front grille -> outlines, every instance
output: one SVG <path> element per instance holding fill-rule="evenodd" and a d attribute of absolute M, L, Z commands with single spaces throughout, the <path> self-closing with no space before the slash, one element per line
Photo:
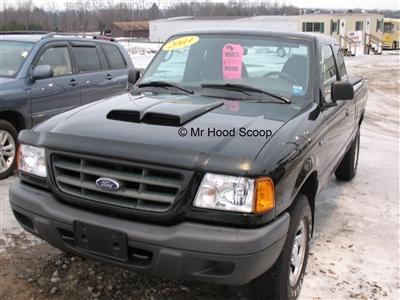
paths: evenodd
<path fill-rule="evenodd" d="M 173 203 L 184 179 L 182 174 L 168 170 L 162 170 L 139 165 L 120 164 L 99 159 L 54 153 L 52 156 L 52 166 L 54 174 L 55 183 L 60 191 L 68 195 L 82 198 L 83 199 L 127 209 L 133 209 L 156 212 L 164 212 L 168 210 Z M 95 181 L 101 178 L 106 178 L 118 181 L 120 184 L 120 188 L 116 190 L 105 190 L 97 186 Z"/>

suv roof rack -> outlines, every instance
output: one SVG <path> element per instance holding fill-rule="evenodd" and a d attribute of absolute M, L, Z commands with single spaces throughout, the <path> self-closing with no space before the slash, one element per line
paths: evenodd
<path fill-rule="evenodd" d="M 21 30 L 17 30 L 15 31 L 1 31 L 0 34 L 5 35 L 10 34 L 36 34 L 41 35 L 50 33 L 50 31 L 37 31 Z"/>
<path fill-rule="evenodd" d="M 116 42 L 118 41 L 114 38 L 107 36 L 98 35 L 83 33 L 60 32 L 44 31 L 36 31 L 23 30 L 19 31 L 1 31 L 0 33 L 1 35 L 14 34 L 21 34 L 44 35 L 41 39 L 49 38 L 53 38 L 57 36 L 72 36 L 84 38 L 89 38 L 93 39 L 104 40 L 112 42 Z"/>

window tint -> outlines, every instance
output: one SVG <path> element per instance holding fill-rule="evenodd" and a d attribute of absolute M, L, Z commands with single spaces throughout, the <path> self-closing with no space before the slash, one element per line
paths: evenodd
<path fill-rule="evenodd" d="M 99 55 L 100 60 L 101 64 L 102 70 L 109 70 L 110 68 L 103 50 L 100 45 L 97 45 L 96 48 Z"/>
<path fill-rule="evenodd" d="M 37 65 L 51 65 L 54 72 L 54 76 L 58 76 L 70 74 L 72 73 L 72 67 L 70 55 L 67 46 L 62 46 L 58 47 L 52 47 L 47 49 L 40 58 Z"/>
<path fill-rule="evenodd" d="M 126 65 L 121 53 L 120 52 L 116 46 L 112 45 L 102 45 L 102 48 L 107 58 L 108 63 L 111 69 L 115 70 L 116 69 L 125 69 Z"/>
<path fill-rule="evenodd" d="M 80 73 L 93 71 L 97 71 L 101 70 L 101 66 L 98 54 L 95 47 L 76 47 L 76 46 L 72 48 L 72 49 L 74 57 L 77 67 L 77 71 Z"/>
<path fill-rule="evenodd" d="M 337 79 L 336 74 L 336 69 L 334 57 L 331 47 L 327 45 L 324 45 L 321 49 L 321 66 L 322 70 L 321 71 L 324 89 L 325 99 L 325 101 L 331 102 L 331 84 Z"/>

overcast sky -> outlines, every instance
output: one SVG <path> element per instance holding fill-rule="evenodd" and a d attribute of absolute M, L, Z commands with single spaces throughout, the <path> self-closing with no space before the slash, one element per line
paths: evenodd
<path fill-rule="evenodd" d="M 290 0 L 286 2 L 289 3 L 300 8 L 322 8 L 327 9 L 331 8 L 336 9 L 348 9 L 361 8 L 366 10 L 371 9 L 385 9 L 400 10 L 400 1 L 398 0 L 347 0 L 348 1 L 340 0 L 323 1 L 319 0 Z"/>
<path fill-rule="evenodd" d="M 326 1 L 322 0 L 269 0 L 269 2 L 273 3 L 277 2 L 291 4 L 300 8 L 308 8 L 315 9 L 319 8 L 330 9 L 328 8 L 337 9 L 348 9 L 361 8 L 366 10 L 371 9 L 385 9 L 400 10 L 400 0 L 330 0 Z M 82 2 L 86 0 L 34 0 L 32 1 L 37 7 L 42 7 L 47 2 L 57 3 L 61 9 L 63 7 L 63 3 L 68 2 Z M 155 3 L 160 6 L 166 3 L 178 3 L 186 1 L 184 0 L 144 0 L 147 3 Z M 27 1 L 29 0 L 0 0 L 1 4 L 21 2 Z M 131 2 L 132 0 L 111 0 L 115 3 L 124 2 Z M 230 0 L 218 0 L 213 2 L 227 2 Z M 259 0 L 257 1 L 253 1 L 258 3 L 263 0 Z M 100 2 L 103 0 L 96 0 L 96 2 Z M 143 0 L 133 0 L 140 2 Z M 107 0 L 108 3 L 110 0 Z"/>

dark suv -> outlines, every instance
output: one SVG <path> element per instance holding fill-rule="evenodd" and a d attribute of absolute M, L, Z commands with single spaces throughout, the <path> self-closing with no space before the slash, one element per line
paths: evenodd
<path fill-rule="evenodd" d="M 0 154 L 0 179 L 6 178 L 13 172 L 18 143 L 17 138 L 19 130 L 30 129 L 44 120 L 77 106 L 114 95 L 124 91 L 127 85 L 127 79 L 128 69 L 133 68 L 133 64 L 125 48 L 113 39 L 108 37 L 46 32 L 1 32 L 0 37 Z"/>

